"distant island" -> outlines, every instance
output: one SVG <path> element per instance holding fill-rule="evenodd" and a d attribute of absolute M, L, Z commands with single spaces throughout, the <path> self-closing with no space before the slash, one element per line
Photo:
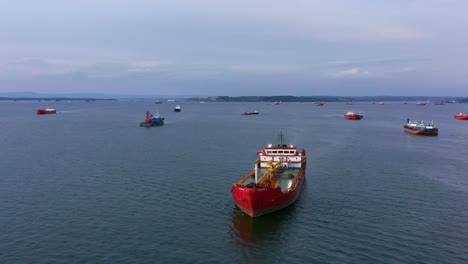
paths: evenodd
<path fill-rule="evenodd" d="M 434 101 L 448 103 L 458 102 L 463 103 L 468 103 L 468 97 L 460 97 L 426 96 L 212 96 L 204 98 L 199 97 L 186 99 L 189 101 L 200 102 L 281 102 L 352 102 L 381 102 L 398 101 L 402 102 L 413 101 Z"/>
<path fill-rule="evenodd" d="M 0 97 L 0 101 L 4 100 L 13 101 L 24 101 L 22 100 L 31 101 L 31 100 L 38 101 L 115 101 L 118 99 L 111 99 L 91 98 L 79 98 L 59 97 L 10 97 Z"/>

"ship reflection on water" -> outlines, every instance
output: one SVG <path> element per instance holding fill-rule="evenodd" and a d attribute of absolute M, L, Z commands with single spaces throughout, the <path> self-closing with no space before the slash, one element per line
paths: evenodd
<path fill-rule="evenodd" d="M 291 220 L 294 212 L 294 205 L 293 205 L 280 211 L 260 217 L 253 218 L 245 214 L 238 208 L 234 207 L 232 211 L 232 223 L 230 229 L 230 234 L 233 241 L 235 243 L 242 247 L 250 248 L 255 246 L 256 244 L 267 241 L 277 241 L 280 233 L 285 231 L 284 228 L 284 224 Z"/>

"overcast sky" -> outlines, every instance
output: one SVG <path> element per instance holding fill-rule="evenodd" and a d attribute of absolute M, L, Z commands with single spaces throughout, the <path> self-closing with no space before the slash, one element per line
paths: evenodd
<path fill-rule="evenodd" d="M 15 1 L 0 0 L 0 92 L 14 92 L 25 91 L 55 93 L 95 93 L 157 95 L 435 95 L 468 96 L 468 0 L 295 0 L 287 1 L 265 0 L 167 0 L 91 0 L 69 1 L 65 0 Z"/>

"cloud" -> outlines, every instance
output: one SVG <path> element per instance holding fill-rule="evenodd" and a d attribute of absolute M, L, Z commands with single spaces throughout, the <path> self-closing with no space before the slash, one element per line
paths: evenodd
<path fill-rule="evenodd" d="M 353 66 L 358 65 L 362 66 L 371 65 L 382 65 L 401 64 L 414 63 L 427 62 L 433 59 L 429 57 L 393 57 L 382 57 L 380 58 L 375 58 L 359 60 L 336 60 L 328 62 L 327 64 L 333 66 L 348 66 L 352 65 Z"/>
<path fill-rule="evenodd" d="M 281 65 L 267 64 L 246 64 L 242 65 L 235 65 L 230 68 L 234 71 L 234 72 L 251 74 L 274 75 L 280 74 L 283 75 L 290 74 L 297 70 L 297 69 L 294 68 L 290 66 Z"/>
<path fill-rule="evenodd" d="M 344 70 L 343 70 L 337 73 L 332 74 L 332 77 L 339 79 L 347 78 L 356 79 L 364 78 L 368 78 L 374 76 L 368 71 L 363 69 L 357 68 L 352 68 Z"/>
<path fill-rule="evenodd" d="M 106 77 L 116 77 L 123 76 L 147 74 L 161 71 L 162 67 L 170 64 L 169 62 L 160 60 L 148 60 L 113 58 L 106 57 L 100 58 L 94 58 L 76 59 L 72 58 L 66 59 L 57 59 L 33 57 L 22 57 L 0 63 L 0 78 L 26 78 L 46 76 L 68 75 L 79 74 L 93 78 Z"/>

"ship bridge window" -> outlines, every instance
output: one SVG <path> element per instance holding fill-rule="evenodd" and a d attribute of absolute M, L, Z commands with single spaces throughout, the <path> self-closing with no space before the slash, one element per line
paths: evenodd
<path fill-rule="evenodd" d="M 276 150 L 271 152 L 274 153 L 274 154 L 278 152 Z"/>
<path fill-rule="evenodd" d="M 278 151 L 278 153 L 282 154 L 284 152 L 282 151 Z"/>
<path fill-rule="evenodd" d="M 268 150 L 269 151 L 266 151 L 267 154 L 271 154 L 272 152 Z"/>

